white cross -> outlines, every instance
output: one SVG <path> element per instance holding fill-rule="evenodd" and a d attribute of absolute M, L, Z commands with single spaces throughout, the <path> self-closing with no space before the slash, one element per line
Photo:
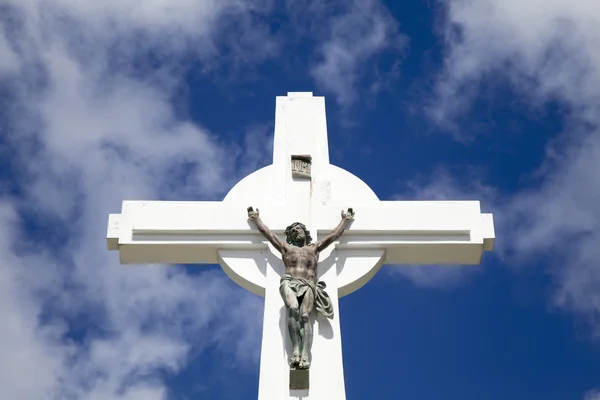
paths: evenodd
<path fill-rule="evenodd" d="M 368 185 L 352 174 L 329 163 L 324 98 L 307 93 L 289 93 L 284 97 L 277 97 L 273 164 L 254 172 L 239 182 L 222 201 L 178 202 L 156 201 L 124 201 L 121 214 L 110 214 L 107 237 L 108 249 L 119 251 L 121 263 L 219 263 L 230 278 L 244 288 L 265 298 L 258 400 L 300 399 L 345 400 L 338 299 L 358 289 L 371 279 L 383 263 L 396 264 L 479 264 L 484 250 L 493 250 L 494 232 L 492 214 L 481 214 L 479 201 L 380 201 Z M 289 385 L 290 342 L 288 338 L 285 307 L 279 293 L 279 278 L 285 272 L 280 256 L 247 218 L 247 206 L 258 208 L 266 225 L 282 238 L 286 226 L 295 221 L 304 222 L 315 239 L 332 231 L 339 221 L 341 210 L 350 207 L 356 212 L 355 220 L 340 240 L 322 253 L 318 267 L 319 279 L 325 281 L 335 312 L 332 321 L 315 314 L 309 390 L 291 390 Z M 292 177 L 292 155 L 308 155 L 312 158 L 311 179 Z M 394 169 L 383 172 L 393 177 Z"/>

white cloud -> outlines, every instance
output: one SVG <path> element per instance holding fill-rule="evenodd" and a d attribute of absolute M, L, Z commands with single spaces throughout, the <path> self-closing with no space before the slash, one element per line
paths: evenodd
<path fill-rule="evenodd" d="M 390 50 L 396 53 L 398 58 L 408 39 L 398 31 L 398 23 L 384 6 L 377 0 L 355 0 L 344 4 L 342 12 L 330 10 L 321 3 L 312 6 L 320 9 L 312 15 L 319 13 L 333 16 L 322 22 L 322 26 L 316 35 L 319 42 L 318 51 L 318 61 L 313 65 L 311 73 L 317 84 L 323 89 L 333 94 L 340 105 L 346 107 L 356 102 L 357 86 L 361 79 L 368 72 L 374 69 L 373 60 L 382 53 Z M 375 78 L 372 82 L 366 83 L 373 90 L 378 92 L 380 82 Z"/>
<path fill-rule="evenodd" d="M 456 285 L 464 283 L 468 276 L 474 273 L 479 272 L 481 267 L 461 266 L 451 265 L 413 265 L 409 266 L 403 265 L 391 265 L 384 270 L 395 276 L 400 276 L 409 280 L 416 285 L 422 287 L 441 289 L 453 287 Z"/>
<path fill-rule="evenodd" d="M 4 320 L 0 327 L 0 351 L 4 357 L 0 373 L 0 399 L 164 399 L 168 392 L 158 377 L 157 370 L 179 371 L 187 362 L 190 354 L 202 354 L 202 348 L 212 344 L 244 365 L 256 365 L 261 315 L 261 300 L 237 287 L 222 274 L 211 271 L 188 277 L 179 269 L 156 266 L 120 266 L 116 254 L 106 251 L 105 234 L 108 213 L 119 211 L 121 199 L 207 197 L 221 196 L 236 178 L 235 158 L 227 157 L 231 147 L 199 125 L 176 118 L 170 100 L 177 87 L 177 60 L 190 54 L 215 66 L 210 56 L 223 41 L 221 22 L 240 21 L 236 30 L 250 30 L 242 46 L 228 41 L 236 58 L 259 61 L 273 47 L 259 29 L 253 30 L 247 15 L 269 3 L 233 1 L 141 2 L 125 1 L 8 1 L 0 33 L 0 76 L 3 86 L 10 89 L 11 108 L 4 109 L 5 139 L 18 182 L 7 182 L 7 187 L 19 185 L 19 196 L 0 202 L 0 306 Z M 263 160 L 267 147 L 238 155 L 248 165 Z M 148 49 L 163 57 L 161 66 L 149 67 L 142 55 Z M 254 129 L 248 135 L 260 135 Z"/>
<path fill-rule="evenodd" d="M 600 400 L 600 391 L 594 391 L 596 390 L 588 392 L 585 395 L 584 400 Z"/>
<path fill-rule="evenodd" d="M 15 232 L 17 216 L 14 206 L 3 201 L 0 205 L 0 223 L 4 232 L 0 237 L 0 254 L 2 254 L 2 268 L 0 268 L 0 307 L 4 320 L 0 333 L 0 340 L 4 362 L 0 368 L 0 381 L 2 385 L 0 392 L 4 398 L 18 398 L 31 399 L 53 388 L 56 377 L 54 372 L 61 369 L 63 349 L 48 345 L 48 341 L 54 336 L 53 327 L 48 326 L 38 329 L 39 305 L 26 293 L 21 290 L 21 282 L 18 267 L 24 267 L 21 261 L 10 249 L 13 239 L 9 233 Z M 28 376 L 37 377 L 34 385 L 30 379 L 22 377 L 26 371 Z"/>
<path fill-rule="evenodd" d="M 19 67 L 19 60 L 12 47 L 9 43 L 4 36 L 0 36 L 0 54 L 4 55 L 0 61 L 0 77 L 5 74 L 9 74 L 13 73 L 17 71 Z"/>
<path fill-rule="evenodd" d="M 600 37 L 600 28 L 597 23 L 598 10 L 594 1 L 581 0 L 567 3 L 561 0 L 546 1 L 536 0 L 524 3 L 514 0 L 510 0 L 500 3 L 489 0 L 449 0 L 444 2 L 447 8 L 447 19 L 445 27 L 447 50 L 445 62 L 445 73 L 437 86 L 438 94 L 431 114 L 440 120 L 453 116 L 468 107 L 482 80 L 495 78 L 509 80 L 516 89 L 536 104 L 552 99 L 564 100 L 577 108 L 578 116 L 588 118 L 598 99 L 597 87 L 600 58 L 597 48 Z"/>
<path fill-rule="evenodd" d="M 556 303 L 589 316 L 597 330 L 600 311 L 600 245 L 600 182 L 597 178 L 600 167 L 600 27 L 600 9 L 595 1 L 534 0 L 526 2 L 510 0 L 500 2 L 491 0 L 449 0 L 444 3 L 447 8 L 445 69 L 438 82 L 437 95 L 430 111 L 437 122 L 450 124 L 467 112 L 481 85 L 493 86 L 497 82 L 509 83 L 534 108 L 555 100 L 565 108 L 565 131 L 558 139 L 548 143 L 546 159 L 536 173 L 541 180 L 540 187 L 518 194 L 507 203 L 498 202 L 503 219 L 510 222 L 497 236 L 505 236 L 514 255 L 522 261 L 531 256 L 546 255 L 557 280 Z"/>

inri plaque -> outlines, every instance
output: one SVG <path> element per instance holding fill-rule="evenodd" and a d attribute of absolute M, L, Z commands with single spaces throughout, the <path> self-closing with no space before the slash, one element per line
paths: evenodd
<path fill-rule="evenodd" d="M 312 159 L 310 155 L 291 155 L 291 163 L 292 175 L 294 178 L 298 178 L 311 179 L 311 159 Z"/>

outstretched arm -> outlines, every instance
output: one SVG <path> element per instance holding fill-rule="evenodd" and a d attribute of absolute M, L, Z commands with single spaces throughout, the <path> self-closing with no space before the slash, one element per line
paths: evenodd
<path fill-rule="evenodd" d="M 343 234 L 347 227 L 349 223 L 353 220 L 354 216 L 354 212 L 352 208 L 349 208 L 347 212 L 342 210 L 341 215 L 342 219 L 336 228 L 326 237 L 322 240 L 316 243 L 317 251 L 321 252 L 321 251 L 325 249 L 335 241 Z"/>
<path fill-rule="evenodd" d="M 286 244 L 282 243 L 276 235 L 268 229 L 268 228 L 262 221 L 259 216 L 259 212 L 258 208 L 255 212 L 252 207 L 248 207 L 247 212 L 248 210 L 248 218 L 252 220 L 256 225 L 258 229 L 269 241 L 280 253 L 284 252 L 286 248 Z"/>

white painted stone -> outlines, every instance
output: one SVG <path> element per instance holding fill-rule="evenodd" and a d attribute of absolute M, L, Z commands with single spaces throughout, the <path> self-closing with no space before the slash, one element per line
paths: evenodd
<path fill-rule="evenodd" d="M 368 185 L 347 171 L 329 164 L 324 98 L 307 93 L 289 93 L 286 97 L 277 97 L 273 164 L 252 173 L 235 185 L 222 202 L 124 201 L 121 214 L 110 214 L 107 235 L 108 249 L 119 251 L 121 263 L 220 263 L 227 275 L 242 287 L 265 298 L 259 389 L 259 400 L 289 399 L 322 400 L 345 400 L 338 299 L 360 288 L 373 277 L 383 263 L 396 264 L 479 264 L 484 250 L 492 250 L 495 243 L 492 214 L 481 214 L 479 201 L 380 201 Z M 341 210 L 352 206 L 357 218 L 339 241 L 321 254 L 318 270 L 319 279 L 325 281 L 335 310 L 335 317 L 331 320 L 316 315 L 309 391 L 293 391 L 289 389 L 289 345 L 285 308 L 279 294 L 279 279 L 285 270 L 279 255 L 247 219 L 247 206 L 258 208 L 265 224 L 282 237 L 285 227 L 295 221 L 305 222 L 315 240 L 331 231 L 339 223 Z M 291 155 L 311 155 L 311 179 L 292 177 Z"/>

